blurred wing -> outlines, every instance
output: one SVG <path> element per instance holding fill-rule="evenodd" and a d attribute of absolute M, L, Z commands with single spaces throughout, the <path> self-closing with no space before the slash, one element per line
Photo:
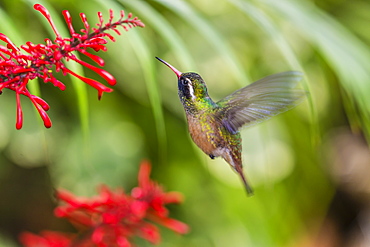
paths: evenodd
<path fill-rule="evenodd" d="M 232 133 L 236 133 L 241 126 L 250 126 L 268 119 L 273 116 L 288 110 L 299 104 L 306 92 L 302 90 L 293 88 L 302 78 L 303 73 L 295 71 L 289 71 L 266 77 L 236 91 L 218 102 L 216 103 L 220 106 L 220 110 L 217 114 L 225 127 Z"/>

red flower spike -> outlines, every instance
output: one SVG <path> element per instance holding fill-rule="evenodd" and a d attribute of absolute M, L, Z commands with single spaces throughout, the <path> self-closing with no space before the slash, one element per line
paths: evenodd
<path fill-rule="evenodd" d="M 109 72 L 76 58 L 73 53 L 78 52 L 87 56 L 100 66 L 104 66 L 104 60 L 98 56 L 87 52 L 88 48 L 98 51 L 107 51 L 105 44 L 110 40 L 114 41 L 114 37 L 106 31 L 111 30 L 118 34 L 117 29 L 120 26 L 127 30 L 129 28 L 139 26 L 144 28 L 144 24 L 136 18 L 131 18 L 130 14 L 125 20 L 121 12 L 119 20 L 113 23 L 113 13 L 110 9 L 109 16 L 109 21 L 105 24 L 102 14 L 98 12 L 99 23 L 97 24 L 97 28 L 91 28 L 84 13 L 80 14 L 84 27 L 80 33 L 76 33 L 73 27 L 70 13 L 66 9 L 62 13 L 68 26 L 71 37 L 67 38 L 63 38 L 58 31 L 49 13 L 46 8 L 39 4 L 35 4 L 34 9 L 40 12 L 48 21 L 56 36 L 55 40 L 45 39 L 45 44 L 35 44 L 28 42 L 19 48 L 5 35 L 0 33 L 0 41 L 4 42 L 6 46 L 0 44 L 0 95 L 4 88 L 10 89 L 16 92 L 17 108 L 17 114 L 16 129 L 22 128 L 23 122 L 22 110 L 20 102 L 20 94 L 24 95 L 30 99 L 38 111 L 46 127 L 51 127 L 51 122 L 46 112 L 49 108 L 48 104 L 40 98 L 31 94 L 27 88 L 28 83 L 36 78 L 40 78 L 46 83 L 51 83 L 61 90 L 65 90 L 65 85 L 54 77 L 53 71 L 72 75 L 98 90 L 99 100 L 104 92 L 112 92 L 113 90 L 95 80 L 83 77 L 65 67 L 64 61 L 74 61 L 91 70 L 98 74 L 112 86 L 116 84 L 116 80 Z"/>
<path fill-rule="evenodd" d="M 69 235 L 62 233 L 44 232 L 39 236 L 25 232 L 21 236 L 21 242 L 28 247 L 65 247 L 69 246 L 84 247 L 96 246 L 113 247 L 128 247 L 135 246 L 131 244 L 133 237 L 137 236 L 155 244 L 159 243 L 161 238 L 159 230 L 155 224 L 159 224 L 168 228 L 180 234 L 184 234 L 189 231 L 189 227 L 184 223 L 168 217 L 168 210 L 164 207 L 171 201 L 179 202 L 182 199 L 176 198 L 180 194 L 175 192 L 164 192 L 162 188 L 149 178 L 151 168 L 150 163 L 146 161 L 141 164 L 139 175 L 139 186 L 133 189 L 131 195 L 126 194 L 122 189 L 113 190 L 104 185 L 100 187 L 98 196 L 91 198 L 85 198 L 77 197 L 70 193 L 64 190 L 58 190 L 56 196 L 61 201 L 62 205 L 58 206 L 54 212 L 57 217 L 66 218 L 79 230 L 76 235 Z M 65 236 L 67 237 L 66 245 L 57 245 L 60 243 L 64 244 Z"/>

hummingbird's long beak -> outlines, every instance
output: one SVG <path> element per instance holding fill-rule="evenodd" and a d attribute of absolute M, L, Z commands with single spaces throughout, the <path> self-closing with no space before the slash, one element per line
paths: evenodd
<path fill-rule="evenodd" d="M 159 61 L 163 63 L 167 66 L 176 74 L 179 79 L 180 77 L 182 73 L 183 72 L 181 72 L 171 65 L 165 61 L 158 57 L 155 58 L 159 60 Z"/>

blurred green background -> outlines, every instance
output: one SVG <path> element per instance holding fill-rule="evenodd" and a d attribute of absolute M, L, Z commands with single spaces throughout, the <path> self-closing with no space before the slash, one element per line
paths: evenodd
<path fill-rule="evenodd" d="M 54 34 L 42 15 L 33 9 L 33 4 L 40 3 L 47 7 L 60 32 L 68 35 L 61 11 L 68 8 L 73 18 L 75 30 L 82 28 L 78 13 L 85 12 L 91 26 L 98 22 L 96 12 L 101 11 L 108 20 L 108 9 L 113 9 L 118 19 L 120 9 L 131 12 L 146 24 L 146 28 L 135 28 L 116 37 L 117 42 L 107 44 L 108 52 L 98 54 L 106 60 L 105 69 L 114 75 L 118 81 L 113 93 L 105 94 L 99 102 L 96 91 L 82 82 L 59 74 L 58 78 L 68 87 L 63 93 L 49 84 L 33 82 L 31 89 L 42 96 L 50 105 L 49 114 L 53 122 L 52 129 L 45 129 L 31 103 L 23 96 L 24 126 L 19 132 L 15 128 L 15 93 L 5 89 L 0 98 L 0 246 L 17 246 L 16 240 L 19 233 L 26 230 L 37 233 L 42 230 L 72 231 L 72 227 L 63 220 L 54 218 L 52 211 L 56 204 L 53 195 L 54 188 L 63 188 L 81 196 L 90 196 L 96 193 L 96 187 L 103 183 L 113 187 L 124 187 L 128 193 L 137 183 L 137 171 L 141 160 L 149 159 L 153 166 L 152 178 L 164 186 L 166 190 L 182 192 L 186 199 L 183 204 L 170 206 L 171 216 L 190 225 L 192 232 L 182 237 L 162 227 L 162 246 L 360 246 L 370 246 L 370 206 L 370 157 L 368 145 L 370 138 L 370 14 L 370 2 L 366 0 L 342 1 L 276 0 L 159 0 L 155 1 L 133 0 L 61 0 L 39 1 L 1 0 L 0 5 L 0 32 L 6 34 L 19 46 L 26 42 L 43 43 L 44 38 L 54 39 Z M 192 143 L 188 134 L 183 109 L 178 99 L 176 75 L 156 60 L 155 56 L 162 58 L 181 70 L 198 72 L 206 80 L 211 98 L 218 100 L 237 89 L 265 76 L 288 70 L 302 70 L 306 76 L 299 86 L 310 92 L 304 103 L 292 110 L 257 126 L 242 130 L 245 171 L 255 190 L 255 195 L 248 198 L 237 176 L 222 159 L 211 160 Z M 96 74 L 69 62 L 67 67 L 105 83 Z M 144 241 L 135 240 L 139 246 L 151 246 Z"/>

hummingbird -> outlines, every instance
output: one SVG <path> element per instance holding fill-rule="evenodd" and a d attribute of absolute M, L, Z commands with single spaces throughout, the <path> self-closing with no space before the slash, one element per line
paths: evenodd
<path fill-rule="evenodd" d="M 212 159 L 216 157 L 222 157 L 240 177 L 248 195 L 253 195 L 253 190 L 249 184 L 243 170 L 242 157 L 241 153 L 242 149 L 242 141 L 240 133 L 241 127 L 250 126 L 254 125 L 292 108 L 300 102 L 306 94 L 303 90 L 295 88 L 296 84 L 302 79 L 303 73 L 296 71 L 288 71 L 268 76 L 236 91 L 216 102 L 212 100 L 208 93 L 206 84 L 202 77 L 197 73 L 191 72 L 182 73 L 173 66 L 157 57 L 155 58 L 167 66 L 176 74 L 178 81 L 178 94 L 185 111 L 186 117 L 191 138 L 200 149 Z"/>

